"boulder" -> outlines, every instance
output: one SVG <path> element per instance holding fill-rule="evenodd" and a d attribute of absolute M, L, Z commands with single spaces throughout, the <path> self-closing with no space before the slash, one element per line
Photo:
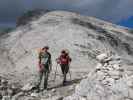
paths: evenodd
<path fill-rule="evenodd" d="M 37 93 L 31 93 L 31 96 L 34 97 L 38 97 L 40 95 Z"/>
<path fill-rule="evenodd" d="M 11 100 L 11 97 L 9 96 L 3 96 L 2 100 Z"/>
<path fill-rule="evenodd" d="M 23 87 L 20 89 L 23 91 L 30 91 L 33 87 L 34 89 L 34 85 L 30 83 L 27 84 Z"/>
<path fill-rule="evenodd" d="M 20 92 L 18 93 L 12 97 L 12 100 L 16 100 L 22 96 L 24 96 L 24 93 L 22 92 Z"/>
<path fill-rule="evenodd" d="M 102 62 L 103 61 L 108 58 L 108 55 L 106 53 L 102 53 L 104 54 L 101 54 L 96 57 L 98 61 Z"/>

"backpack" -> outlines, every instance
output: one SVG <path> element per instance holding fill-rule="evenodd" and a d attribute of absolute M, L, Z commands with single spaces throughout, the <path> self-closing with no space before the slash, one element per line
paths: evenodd
<path fill-rule="evenodd" d="M 60 63 L 63 64 L 69 64 L 70 59 L 68 55 L 64 56 L 61 55 L 60 58 Z"/>

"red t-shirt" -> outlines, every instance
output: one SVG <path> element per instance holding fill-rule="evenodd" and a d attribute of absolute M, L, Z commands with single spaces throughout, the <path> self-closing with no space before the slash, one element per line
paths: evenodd
<path fill-rule="evenodd" d="M 69 64 L 70 61 L 71 63 L 71 58 L 67 55 L 61 55 L 59 58 L 60 65 L 61 64 Z"/>

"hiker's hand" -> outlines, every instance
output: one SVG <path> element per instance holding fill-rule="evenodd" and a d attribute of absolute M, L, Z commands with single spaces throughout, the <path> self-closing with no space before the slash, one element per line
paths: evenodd
<path fill-rule="evenodd" d="M 60 62 L 60 61 L 57 57 L 56 61 L 58 65 Z"/>
<path fill-rule="evenodd" d="M 39 64 L 39 69 L 42 69 L 42 64 Z"/>
<path fill-rule="evenodd" d="M 42 72 L 42 68 L 39 68 L 39 72 Z"/>
<path fill-rule="evenodd" d="M 39 64 L 39 72 L 42 72 L 43 70 L 42 64 Z"/>

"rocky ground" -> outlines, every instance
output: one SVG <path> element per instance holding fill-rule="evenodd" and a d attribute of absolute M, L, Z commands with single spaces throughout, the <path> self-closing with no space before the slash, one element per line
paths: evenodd
<path fill-rule="evenodd" d="M 16 82 L 15 84 L 15 82 L 11 82 L 11 81 L 3 77 L 0 77 L 0 100 L 12 100 L 10 99 L 14 97 L 14 95 L 19 94 L 17 93 L 21 91 L 21 87 L 23 86 L 19 85 L 20 84 Z"/>
<path fill-rule="evenodd" d="M 38 93 L 34 88 L 35 84 L 31 83 L 29 83 L 23 86 L 19 86 L 18 84 L 14 83 L 9 83 L 8 80 L 1 77 L 0 86 L 0 96 L 2 100 L 133 100 L 133 93 L 132 95 L 133 89 L 133 75 L 132 71 L 125 69 L 125 66 L 121 57 L 117 55 L 104 53 L 99 55 L 95 58 L 98 60 L 98 64 L 96 65 L 95 69 L 91 70 L 91 71 L 87 76 L 87 73 L 77 73 L 76 77 L 75 78 L 72 74 L 73 77 L 70 81 L 70 77 L 68 74 L 68 81 L 66 87 L 61 84 L 62 75 L 59 73 L 57 73 L 57 77 L 55 81 L 53 81 L 53 74 L 55 73 L 51 73 L 50 76 L 48 88 L 47 90 L 43 90 Z"/>
<path fill-rule="evenodd" d="M 90 72 L 87 78 L 82 80 L 80 84 L 76 86 L 75 93 L 71 96 L 69 96 L 62 100 L 133 100 L 133 74 L 130 73 L 123 69 L 127 66 L 123 66 L 122 64 L 122 60 L 118 56 L 114 55 L 109 56 L 108 54 L 102 54 L 98 56 L 97 57 L 97 58 L 99 61 L 98 65 L 97 65 L 95 70 L 91 72 Z"/>
<path fill-rule="evenodd" d="M 87 73 L 77 73 L 72 75 L 73 78 L 70 81 L 70 77 L 68 73 L 68 81 L 66 86 L 63 86 L 61 82 L 62 82 L 62 76 L 59 71 L 58 73 L 57 71 L 57 76 L 55 81 L 53 81 L 54 75 L 54 73 L 51 73 L 50 76 L 48 88 L 47 90 L 42 90 L 38 93 L 34 88 L 35 84 L 31 83 L 29 83 L 23 86 L 17 85 L 20 83 L 10 83 L 10 80 L 1 77 L 0 80 L 0 96 L 2 100 L 133 100 L 133 93 L 132 95 L 133 89 L 133 72 L 126 69 L 122 59 L 120 56 L 112 54 L 103 53 L 99 55 L 95 58 L 98 60 L 98 64 L 96 65 L 95 69 L 91 70 L 91 71 L 87 76 Z"/>
<path fill-rule="evenodd" d="M 87 74 L 85 73 L 71 73 L 72 75 L 70 80 L 70 76 L 68 73 L 67 77 L 67 81 L 68 79 L 66 86 L 63 86 L 62 84 L 62 80 L 63 78 L 60 72 L 57 72 L 55 81 L 53 80 L 54 78 L 55 73 L 53 71 L 50 75 L 49 81 L 48 88 L 47 90 L 42 90 L 39 92 L 38 93 L 36 89 L 34 89 L 36 83 L 34 82 L 28 83 L 22 86 L 18 81 L 18 83 L 14 83 L 10 80 L 2 77 L 0 77 L 0 100 L 63 100 L 63 98 L 72 94 L 73 93 L 74 93 L 75 86 L 81 81 L 81 79 L 85 78 Z M 43 88 L 43 86 L 39 87 L 42 88 Z"/>

